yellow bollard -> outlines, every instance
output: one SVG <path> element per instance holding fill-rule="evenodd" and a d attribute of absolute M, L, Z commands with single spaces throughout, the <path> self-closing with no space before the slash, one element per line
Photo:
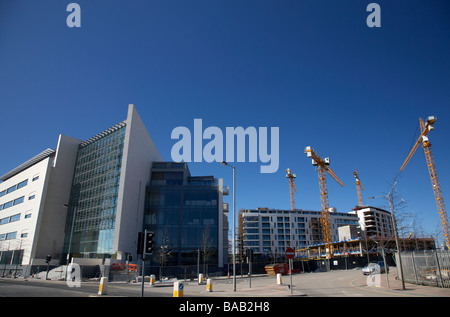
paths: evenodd
<path fill-rule="evenodd" d="M 202 284 L 203 282 L 203 274 L 199 274 L 198 277 L 198 284 Z"/>
<path fill-rule="evenodd" d="M 155 275 L 150 275 L 150 279 L 149 282 L 150 286 L 156 285 L 155 284 Z"/>
<path fill-rule="evenodd" d="M 212 292 L 212 281 L 211 279 L 207 279 L 207 286 L 206 290 L 209 292 Z"/>
<path fill-rule="evenodd" d="M 184 286 L 182 282 L 174 282 L 173 295 L 173 297 L 183 297 L 183 290 Z"/>
<path fill-rule="evenodd" d="M 107 289 L 108 278 L 106 277 L 101 277 L 100 282 L 99 288 L 98 295 L 106 295 Z"/>

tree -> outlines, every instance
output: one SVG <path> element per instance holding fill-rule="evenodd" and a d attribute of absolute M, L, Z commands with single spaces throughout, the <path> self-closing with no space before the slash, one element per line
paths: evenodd
<path fill-rule="evenodd" d="M 162 270 L 164 265 L 168 260 L 168 259 L 171 254 L 169 247 L 170 240 L 167 233 L 167 227 L 165 227 L 162 236 L 162 240 L 161 244 L 159 248 L 155 249 L 157 253 L 157 257 L 156 258 L 160 265 L 159 272 L 160 272 L 159 276 L 161 282 L 162 279 Z"/>
<path fill-rule="evenodd" d="M 214 252 L 213 247 L 212 249 L 213 241 L 211 237 L 211 230 L 209 225 L 204 228 L 204 229 L 202 233 L 201 248 L 202 248 L 203 258 L 203 271 L 206 275 L 207 274 L 206 269 L 206 265 L 207 261 L 209 258 Z"/>

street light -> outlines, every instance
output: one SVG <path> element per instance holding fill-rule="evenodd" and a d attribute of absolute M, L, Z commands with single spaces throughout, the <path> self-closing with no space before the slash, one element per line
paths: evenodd
<path fill-rule="evenodd" d="M 405 290 L 405 286 L 403 272 L 401 257 L 399 245 L 399 241 L 397 227 L 396 220 L 394 212 L 393 197 L 393 190 L 397 182 L 396 180 L 390 190 L 390 191 L 387 195 L 383 195 L 379 196 L 369 197 L 369 199 L 379 198 L 380 197 L 384 197 L 389 202 L 390 210 L 392 217 L 392 221 L 394 229 L 394 233 L 396 244 L 398 255 L 399 260 L 400 272 L 402 284 L 402 290 Z"/>
<path fill-rule="evenodd" d="M 76 215 L 76 210 L 75 210 L 72 208 L 73 212 L 72 222 L 70 236 L 69 240 L 67 256 L 66 261 L 66 268 L 65 279 L 67 282 L 67 274 L 70 256 L 71 249 L 72 239 L 74 228 L 75 219 Z M 75 207 L 78 205 L 74 205 L 64 204 L 64 207 L 68 208 L 72 207 Z"/>
<path fill-rule="evenodd" d="M 224 161 L 221 162 L 222 165 L 231 167 L 233 170 L 233 230 L 232 241 L 232 245 L 233 273 L 233 291 L 236 291 L 236 269 L 235 248 L 235 194 L 236 190 L 235 181 L 235 166 L 233 166 Z"/>

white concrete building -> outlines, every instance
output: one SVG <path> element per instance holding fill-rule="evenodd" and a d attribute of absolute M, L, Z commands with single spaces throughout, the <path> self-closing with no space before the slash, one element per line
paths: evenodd
<path fill-rule="evenodd" d="M 0 177 L 0 237 L 0 264 L 32 264 L 34 258 L 44 259 L 49 254 L 57 257 L 61 253 L 63 245 L 65 218 L 66 211 L 64 205 L 68 201 L 77 149 L 80 141 L 60 134 L 56 150 L 47 149 L 4 175 Z"/>
<path fill-rule="evenodd" d="M 361 207 L 357 206 L 350 213 L 358 216 L 360 228 L 367 238 L 376 237 L 393 237 L 394 233 L 391 213 L 385 210 L 378 208 L 369 206 L 365 206 Z"/>
<path fill-rule="evenodd" d="M 322 242 L 321 232 L 319 228 L 319 224 L 321 215 L 321 211 L 300 210 L 281 210 L 265 208 L 258 208 L 249 210 L 239 210 L 242 214 L 242 221 L 244 248 L 249 248 L 253 249 L 255 253 L 276 254 L 284 254 L 287 247 L 300 248 Z M 338 227 L 350 225 L 356 226 L 359 220 L 355 214 L 337 212 L 333 207 L 330 213 L 333 242 L 339 239 Z"/>

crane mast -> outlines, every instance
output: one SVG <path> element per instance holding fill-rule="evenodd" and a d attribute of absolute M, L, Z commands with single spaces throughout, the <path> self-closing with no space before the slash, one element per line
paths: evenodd
<path fill-rule="evenodd" d="M 286 171 L 286 179 L 287 177 L 289 181 L 290 195 L 291 210 L 295 210 L 295 196 L 294 191 L 297 192 L 297 190 L 294 182 L 294 178 L 296 178 L 296 174 L 292 174 L 291 170 L 288 168 Z"/>
<path fill-rule="evenodd" d="M 427 135 L 430 131 L 434 129 L 433 125 L 437 119 L 433 116 L 429 116 L 426 123 L 426 125 L 420 117 L 419 120 L 421 130 L 421 134 L 401 167 L 399 172 L 402 172 L 417 149 L 421 142 L 424 150 L 425 155 L 429 173 L 437 206 L 441 225 L 444 238 L 446 246 L 450 249 L 450 239 L 448 221 L 446 210 L 442 193 L 439 181 L 436 167 L 431 149 L 431 144 L 428 139 Z"/>
<path fill-rule="evenodd" d="M 363 206 L 362 194 L 361 189 L 364 190 L 364 187 L 362 185 L 360 180 L 358 176 L 358 175 L 356 168 L 354 173 L 353 171 L 353 174 L 356 180 L 356 184 L 358 199 L 359 206 Z"/>
<path fill-rule="evenodd" d="M 323 239 L 325 244 L 326 250 L 326 254 L 327 258 L 330 258 L 332 253 L 332 241 L 331 220 L 329 211 L 328 190 L 327 191 L 326 173 L 330 174 L 341 186 L 345 186 L 340 179 L 336 175 L 329 167 L 329 158 L 322 159 L 320 156 L 318 156 L 310 146 L 305 148 L 305 153 L 308 157 L 312 158 L 313 165 L 317 166 L 321 203 L 322 210 L 321 211 L 321 219 Z"/>

